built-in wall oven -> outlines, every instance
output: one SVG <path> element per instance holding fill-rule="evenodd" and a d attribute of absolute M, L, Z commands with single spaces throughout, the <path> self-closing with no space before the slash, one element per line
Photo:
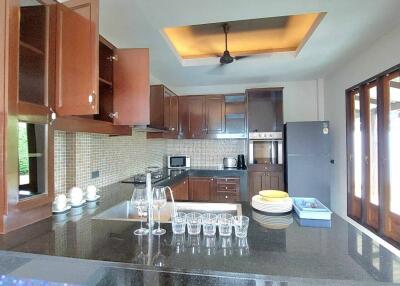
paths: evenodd
<path fill-rule="evenodd" d="M 283 164 L 283 157 L 284 159 L 283 150 L 283 132 L 249 132 L 249 164 Z"/>

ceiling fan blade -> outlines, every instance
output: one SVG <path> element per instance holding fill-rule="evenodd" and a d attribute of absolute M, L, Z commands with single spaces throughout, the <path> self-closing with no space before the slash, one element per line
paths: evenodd
<path fill-rule="evenodd" d="M 211 69 L 208 73 L 209 74 L 219 74 L 223 73 L 223 72 L 225 68 L 223 68 L 227 65 L 225 64 L 221 64 L 221 63 L 217 65 Z"/>
<path fill-rule="evenodd" d="M 237 56 L 235 57 L 234 57 L 236 61 L 250 57 L 252 56 Z"/>

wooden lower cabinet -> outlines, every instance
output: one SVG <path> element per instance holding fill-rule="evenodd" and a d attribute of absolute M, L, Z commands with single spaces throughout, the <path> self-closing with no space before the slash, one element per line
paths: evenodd
<path fill-rule="evenodd" d="M 213 188 L 213 185 L 214 179 L 209 177 L 189 177 L 189 200 L 192 201 L 211 201 L 211 192 Z"/>
<path fill-rule="evenodd" d="M 171 187 L 175 201 L 188 201 L 189 199 L 189 185 L 188 178 L 185 178 L 184 180 L 177 183 L 171 186 Z M 170 196 L 168 192 L 168 199 L 170 199 Z"/>
<path fill-rule="evenodd" d="M 189 177 L 189 201 L 196 201 L 219 202 L 234 203 L 240 201 L 239 189 L 240 191 L 240 179 L 235 177 L 224 178 L 216 177 Z"/>
<path fill-rule="evenodd" d="M 284 176 L 282 171 L 270 171 L 266 172 L 258 171 L 249 171 L 248 175 L 249 187 L 249 201 L 255 195 L 256 195 L 262 190 L 285 190 Z"/>

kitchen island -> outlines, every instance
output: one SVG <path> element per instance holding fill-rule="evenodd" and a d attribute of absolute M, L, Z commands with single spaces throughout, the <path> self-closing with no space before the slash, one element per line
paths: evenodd
<path fill-rule="evenodd" d="M 260 285 L 270 285 L 274 282 L 284 285 L 373 285 L 380 283 L 391 285 L 400 282 L 400 259 L 357 229 L 336 215 L 333 215 L 331 228 L 310 228 L 298 226 L 295 215 L 290 214 L 282 217 L 266 216 L 252 210 L 248 203 L 242 203 L 243 214 L 249 216 L 251 220 L 247 239 L 226 238 L 182 235 L 173 235 L 170 224 L 161 225 L 167 230 L 167 234 L 160 237 L 146 236 L 142 237 L 134 236 L 133 231 L 139 227 L 139 223 L 130 221 L 112 221 L 92 219 L 96 215 L 121 202 L 130 199 L 133 188 L 131 184 L 116 183 L 102 189 L 100 201 L 73 210 L 66 215 L 59 215 L 37 223 L 0 237 L 0 268 L 5 277 L 32 278 L 49 281 L 88 285 L 119 285 L 141 283 L 151 285 Z"/>

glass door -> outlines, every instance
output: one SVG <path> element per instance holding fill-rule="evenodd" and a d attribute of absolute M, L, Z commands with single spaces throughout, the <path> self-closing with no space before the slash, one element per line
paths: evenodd
<path fill-rule="evenodd" d="M 386 219 L 384 231 L 387 236 L 398 241 L 400 240 L 400 177 L 399 173 L 400 167 L 400 71 L 386 77 L 384 81 L 385 116 L 385 129 L 386 133 L 385 152 L 386 171 L 385 186 L 385 204 L 384 211 Z"/>

